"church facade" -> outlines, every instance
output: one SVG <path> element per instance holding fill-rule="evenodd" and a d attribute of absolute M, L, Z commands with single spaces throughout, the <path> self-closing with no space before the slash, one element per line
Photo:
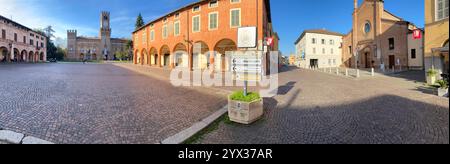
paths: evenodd
<path fill-rule="evenodd" d="M 116 58 L 115 56 L 116 52 L 123 51 L 125 48 L 128 39 L 111 38 L 110 17 L 110 12 L 102 12 L 100 18 L 100 29 L 98 37 L 87 37 L 77 36 L 77 30 L 67 30 L 67 46 L 68 52 L 66 58 L 68 60 L 78 61 L 85 60 L 115 60 Z"/>
<path fill-rule="evenodd" d="M 347 67 L 386 69 L 395 69 L 408 68 L 408 35 L 414 30 L 418 28 L 415 25 L 398 17 L 384 9 L 384 0 L 364 0 L 362 4 L 358 7 L 358 1 L 354 0 L 353 29 L 348 34 L 343 37 L 342 52 L 343 53 L 342 57 L 343 65 Z"/>

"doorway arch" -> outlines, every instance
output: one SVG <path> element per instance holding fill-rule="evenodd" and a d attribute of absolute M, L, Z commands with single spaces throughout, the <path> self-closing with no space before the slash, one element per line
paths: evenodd
<path fill-rule="evenodd" d="M 222 39 L 215 45 L 214 50 L 217 54 L 215 54 L 215 69 L 221 71 L 228 71 L 229 69 L 229 61 L 227 61 L 226 53 L 228 52 L 235 51 L 237 50 L 237 46 L 235 42 L 233 40 L 229 39 Z"/>
<path fill-rule="evenodd" d="M 170 48 L 166 45 L 165 45 L 161 47 L 160 53 L 161 57 L 160 56 L 161 60 L 161 64 L 162 62 L 161 66 L 166 67 L 167 67 L 171 66 L 170 53 Z"/>

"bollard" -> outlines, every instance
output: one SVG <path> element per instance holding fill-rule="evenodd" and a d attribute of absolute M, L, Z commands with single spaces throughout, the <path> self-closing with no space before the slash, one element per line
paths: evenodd
<path fill-rule="evenodd" d="M 359 78 L 360 76 L 360 72 L 358 68 L 356 71 L 356 77 Z"/>
<path fill-rule="evenodd" d="M 392 67 L 392 72 L 395 73 L 395 66 Z"/>
<path fill-rule="evenodd" d="M 329 71 L 330 75 L 332 72 L 332 68 L 330 66 Z"/>
<path fill-rule="evenodd" d="M 336 68 L 336 75 L 337 75 L 341 74 L 339 72 L 339 68 Z"/>
<path fill-rule="evenodd" d="M 371 71 L 371 76 L 375 76 L 374 72 L 374 68 L 372 68 Z"/>
<path fill-rule="evenodd" d="M 349 74 L 347 67 L 345 70 L 345 76 L 348 76 Z"/>

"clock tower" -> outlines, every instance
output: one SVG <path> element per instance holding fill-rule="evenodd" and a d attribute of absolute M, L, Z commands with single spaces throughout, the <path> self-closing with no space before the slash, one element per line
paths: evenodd
<path fill-rule="evenodd" d="M 111 54 L 111 37 L 110 18 L 110 13 L 105 11 L 101 13 L 100 22 L 100 39 L 101 41 L 98 49 L 102 55 L 103 59 L 106 60 L 113 60 L 115 55 Z"/>

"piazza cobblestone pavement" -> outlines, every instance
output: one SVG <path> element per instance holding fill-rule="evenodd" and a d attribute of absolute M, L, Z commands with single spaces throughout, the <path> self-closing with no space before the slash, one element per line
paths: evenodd
<path fill-rule="evenodd" d="M 449 144 L 449 99 L 432 95 L 423 85 L 422 81 L 425 73 L 421 71 L 413 71 L 387 76 L 379 76 L 367 79 L 350 79 L 323 73 L 300 69 L 291 69 L 280 74 L 280 85 L 277 97 L 265 98 L 265 114 L 262 119 L 251 125 L 242 125 L 225 122 L 220 123 L 217 129 L 203 136 L 195 143 L 242 144 L 356 144 L 363 144 L 367 143 L 374 144 Z"/>
<path fill-rule="evenodd" d="M 172 135 L 173 135 L 215 112 L 226 104 L 226 96 L 219 91 L 190 88 L 175 88 L 166 81 L 150 77 L 109 64 L 87 64 L 73 63 L 71 64 L 7 64 L 0 65 L 0 102 L 0 129 L 11 130 L 33 136 L 56 143 L 88 143 L 92 144 L 103 143 L 130 143 L 134 144 L 145 143 L 155 144 Z"/>
<path fill-rule="evenodd" d="M 168 70 L 124 64 L 120 67 L 109 64 L 25 64 L 23 65 L 0 65 L 0 117 L 0 129 L 8 129 L 57 143 L 156 143 L 188 127 L 211 114 L 226 104 L 226 93 L 219 90 L 236 91 L 237 87 L 222 87 L 218 90 L 203 88 L 175 88 L 168 83 Z M 279 74 L 279 88 L 277 96 L 265 99 L 265 115 L 261 120 L 251 125 L 220 123 L 218 129 L 203 136 L 196 143 L 217 143 L 221 144 L 248 143 L 260 144 L 271 143 L 311 143 L 315 144 L 366 143 L 449 143 L 449 100 L 432 95 L 422 84 L 424 72 L 416 71 L 387 76 L 379 76 L 367 79 L 352 79 L 301 69 L 288 69 Z M 146 76 L 142 72 L 150 74 Z"/>

